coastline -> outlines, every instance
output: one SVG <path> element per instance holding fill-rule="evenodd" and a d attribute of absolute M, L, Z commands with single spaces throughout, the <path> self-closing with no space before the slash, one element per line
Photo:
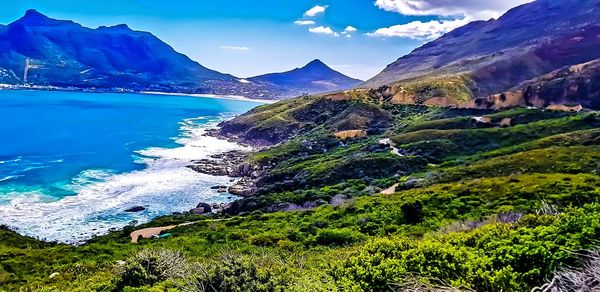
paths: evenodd
<path fill-rule="evenodd" d="M 159 92 L 146 91 L 137 92 L 140 94 L 154 95 L 177 96 L 202 97 L 207 98 L 222 99 L 242 101 L 256 102 L 261 103 L 267 104 L 271 104 L 281 101 L 279 100 L 255 99 L 248 98 L 243 96 L 231 95 L 226 95 L 204 94 L 191 94 L 181 93 Z"/>
<path fill-rule="evenodd" d="M 179 96 L 198 97 L 232 100 L 254 102 L 266 104 L 271 104 L 281 100 L 258 99 L 254 99 L 243 96 L 233 95 L 202 94 L 167 92 L 143 91 L 139 91 L 117 88 L 110 90 L 87 90 L 79 88 L 69 88 L 49 86 L 41 86 L 37 85 L 25 86 L 6 84 L 0 84 L 0 90 L 20 90 L 43 91 L 55 91 L 72 92 L 95 93 L 99 94 L 106 93 L 127 93 L 149 95 Z"/>
<path fill-rule="evenodd" d="M 228 204 L 239 199 L 235 194 L 217 192 L 210 188 L 216 185 L 234 185 L 231 176 L 210 174 L 198 172 L 189 167 L 196 160 L 207 158 L 234 150 L 252 151 L 249 146 L 206 134 L 218 127 L 218 123 L 228 120 L 234 116 L 227 116 L 199 126 L 194 125 L 193 118 L 182 121 L 181 135 L 174 137 L 180 146 L 174 148 L 152 147 L 137 151 L 144 158 L 146 166 L 142 170 L 111 175 L 105 180 L 86 186 L 76 195 L 53 202 L 46 203 L 33 199 L 31 203 L 37 205 L 20 209 L 19 202 L 7 204 L 4 209 L 15 208 L 4 224 L 17 233 L 48 242 L 59 242 L 75 245 L 84 244 L 96 236 L 103 236 L 117 230 L 121 231 L 135 221 L 135 226 L 151 222 L 160 217 L 183 212 L 188 212 L 199 203 L 208 203 L 214 205 Z M 142 205 L 146 209 L 136 213 L 128 213 L 124 210 Z M 17 218 L 19 214 L 29 214 L 26 220 Z M 111 224 L 109 217 L 120 217 Z M 100 221 L 89 220 L 97 217 Z M 81 172 L 81 177 L 88 177 Z"/>

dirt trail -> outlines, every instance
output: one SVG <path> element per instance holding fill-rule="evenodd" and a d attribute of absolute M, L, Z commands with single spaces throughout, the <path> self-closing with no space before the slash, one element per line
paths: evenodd
<path fill-rule="evenodd" d="M 383 145 L 387 145 L 392 149 L 392 153 L 399 156 L 403 157 L 406 156 L 402 154 L 399 149 L 395 147 L 395 143 L 390 139 L 388 138 L 383 139 L 379 140 L 379 144 Z"/>
<path fill-rule="evenodd" d="M 172 226 L 146 228 L 138 230 L 135 231 L 130 234 L 132 244 L 133 243 L 137 243 L 140 236 L 144 238 L 151 238 L 155 235 L 159 235 L 162 231 L 171 229 L 177 227 L 176 225 L 171 225 Z"/>
<path fill-rule="evenodd" d="M 400 184 L 395 184 L 389 188 L 382 191 L 381 190 L 381 194 L 388 195 L 390 195 L 396 193 L 396 189 L 399 185 Z"/>
<path fill-rule="evenodd" d="M 197 221 L 195 222 L 188 222 L 177 225 L 173 225 L 160 227 L 156 227 L 146 228 L 134 231 L 130 234 L 132 244 L 133 243 L 137 243 L 140 236 L 144 238 L 151 238 L 156 235 L 160 235 L 161 232 L 167 230 L 172 229 L 178 227 L 190 225 L 197 223 Z"/>
<path fill-rule="evenodd" d="M 151 238 L 156 235 L 160 235 L 161 231 L 169 230 L 178 227 L 187 226 L 195 224 L 199 222 L 206 222 L 208 221 L 195 221 L 191 222 L 182 223 L 177 225 L 172 225 L 160 227 L 153 227 L 141 229 L 134 231 L 130 234 L 132 244 L 133 243 L 137 243 L 140 236 L 144 238 Z M 216 222 L 220 221 L 231 220 L 231 217 L 226 219 L 220 219 L 210 220 L 209 222 Z"/>

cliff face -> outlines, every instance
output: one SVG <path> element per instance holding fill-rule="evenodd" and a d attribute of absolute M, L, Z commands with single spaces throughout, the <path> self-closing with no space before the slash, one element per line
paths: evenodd
<path fill-rule="evenodd" d="M 579 105 L 587 108 L 600 109 L 600 60 L 595 60 L 590 62 L 566 67 L 524 82 L 509 91 L 474 100 L 471 105 L 475 107 L 489 107 L 498 109 L 502 108 L 518 106 L 533 106 L 542 108 L 553 107 L 564 105 L 569 108 L 575 108 Z"/>
<path fill-rule="evenodd" d="M 417 79 L 427 79 L 446 76 L 467 76 L 470 80 L 471 99 L 487 96 L 504 92 L 514 88 L 524 81 L 533 79 L 564 67 L 584 63 L 600 58 L 600 25 L 595 21 L 600 10 L 600 2 L 592 0 L 577 1 L 571 0 L 557 1 L 540 0 L 512 9 L 497 20 L 482 21 L 474 22 L 448 33 L 440 38 L 417 49 L 388 66 L 384 71 L 362 85 L 369 88 L 409 83 Z"/>

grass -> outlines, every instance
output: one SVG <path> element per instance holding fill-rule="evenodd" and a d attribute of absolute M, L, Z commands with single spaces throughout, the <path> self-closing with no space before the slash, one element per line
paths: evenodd
<path fill-rule="evenodd" d="M 600 145 L 590 146 L 554 147 L 520 152 L 513 154 L 491 158 L 462 166 L 453 167 L 441 170 L 437 181 L 452 181 L 482 177 L 507 176 L 524 173 L 561 173 L 576 174 L 583 173 L 600 174 Z"/>
<path fill-rule="evenodd" d="M 481 151 L 489 151 L 505 147 L 509 147 L 547 137 L 580 130 L 591 130 L 597 128 L 600 124 L 597 113 L 584 113 L 565 117 L 545 120 L 540 120 L 507 128 L 460 129 L 435 130 L 431 129 L 419 130 L 411 132 L 404 132 L 393 135 L 391 139 L 402 148 L 412 149 L 413 152 L 419 146 L 426 145 L 432 142 L 441 141 L 445 144 L 445 148 L 454 150 L 442 157 L 438 157 L 438 160 L 447 160 L 460 156 L 469 156 Z"/>

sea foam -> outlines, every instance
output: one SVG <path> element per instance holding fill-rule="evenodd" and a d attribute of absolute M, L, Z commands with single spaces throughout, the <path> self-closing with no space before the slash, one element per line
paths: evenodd
<path fill-rule="evenodd" d="M 49 241 L 55 241 L 73 244 L 79 244 L 95 236 L 105 234 L 114 228 L 121 228 L 133 222 L 140 224 L 159 216 L 188 210 L 196 206 L 199 202 L 218 203 L 226 203 L 236 199 L 232 195 L 215 193 L 209 186 L 227 184 L 229 179 L 225 177 L 218 177 L 197 173 L 187 167 L 192 159 L 201 159 L 220 152 L 244 148 L 237 144 L 204 135 L 207 129 L 216 125 L 217 120 L 208 120 L 201 118 L 184 120 L 181 124 L 181 135 L 173 139 L 180 147 L 170 148 L 150 148 L 137 152 L 136 158 L 147 166 L 142 170 L 118 174 L 106 169 L 88 169 L 74 177 L 65 188 L 77 194 L 65 197 L 59 200 L 48 200 L 46 194 L 33 192 L 12 196 L 8 203 L 0 205 L 0 223 L 16 229 L 19 233 Z M 136 213 L 128 213 L 124 210 L 134 206 L 144 206 L 146 210 Z"/>

